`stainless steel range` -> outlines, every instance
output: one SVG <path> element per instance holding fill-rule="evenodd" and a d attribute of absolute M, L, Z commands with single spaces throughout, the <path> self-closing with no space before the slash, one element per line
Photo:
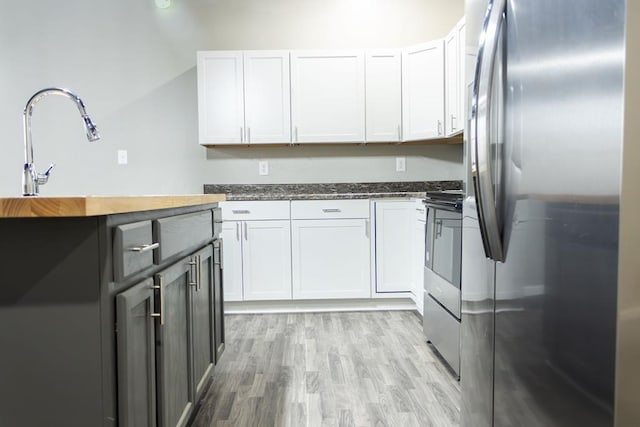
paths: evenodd
<path fill-rule="evenodd" d="M 459 191 L 444 191 L 440 192 L 428 192 L 425 202 L 427 209 L 426 238 L 425 242 L 423 330 L 428 342 L 433 345 L 459 378 L 460 366 L 460 330 L 461 302 L 460 295 L 461 287 L 462 211 L 463 192 Z"/>

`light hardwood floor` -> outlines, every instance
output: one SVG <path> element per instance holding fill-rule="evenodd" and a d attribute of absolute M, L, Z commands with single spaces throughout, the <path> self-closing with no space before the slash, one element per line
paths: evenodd
<path fill-rule="evenodd" d="M 299 314 L 231 315 L 226 316 L 227 340 L 226 351 L 215 370 L 213 382 L 193 423 L 196 427 L 213 426 L 446 426 L 459 426 L 460 391 L 459 384 L 424 339 L 419 318 L 410 312 L 386 312 L 309 313 Z"/>

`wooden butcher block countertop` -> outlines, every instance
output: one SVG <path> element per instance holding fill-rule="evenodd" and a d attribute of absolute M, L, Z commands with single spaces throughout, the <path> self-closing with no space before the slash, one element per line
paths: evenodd
<path fill-rule="evenodd" d="M 201 205 L 224 201 L 226 197 L 224 194 L 198 194 L 194 195 L 156 195 L 134 196 L 101 196 L 27 197 L 0 198 L 0 218 L 78 217 L 98 216 L 143 211 Z"/>

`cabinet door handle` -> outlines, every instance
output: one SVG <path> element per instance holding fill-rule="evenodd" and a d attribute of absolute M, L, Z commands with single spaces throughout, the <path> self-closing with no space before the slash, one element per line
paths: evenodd
<path fill-rule="evenodd" d="M 197 264 L 196 269 L 196 273 L 197 289 L 199 292 L 202 288 L 202 262 L 201 255 L 197 255 L 196 258 Z"/>
<path fill-rule="evenodd" d="M 398 125 L 397 128 L 398 137 L 398 141 L 402 141 L 402 136 L 401 125 Z"/>
<path fill-rule="evenodd" d="M 160 324 L 164 326 L 164 314 L 165 310 L 164 303 L 164 279 L 163 275 L 156 275 L 159 284 L 152 286 L 152 289 L 156 289 L 159 290 L 159 294 L 160 302 L 159 301 L 160 309 L 160 313 L 151 313 L 151 317 L 158 317 L 160 320 Z"/>
<path fill-rule="evenodd" d="M 298 128 L 296 125 L 294 128 L 294 141 L 297 142 L 298 142 Z"/>
<path fill-rule="evenodd" d="M 188 285 L 196 288 L 197 291 L 198 281 L 197 272 L 198 256 L 194 256 L 188 263 L 189 267 L 189 280 Z M 194 273 L 194 267 L 195 269 L 195 274 Z M 194 281 L 194 276 L 195 276 L 195 280 Z"/>
<path fill-rule="evenodd" d="M 248 227 L 246 222 L 244 222 L 244 235 L 245 241 L 248 241 Z"/>
<path fill-rule="evenodd" d="M 250 143 L 251 141 L 250 127 L 247 127 L 247 142 Z"/>
<path fill-rule="evenodd" d="M 236 222 L 236 240 L 239 241 L 240 241 L 240 223 L 238 222 Z"/>
<path fill-rule="evenodd" d="M 224 243 L 223 245 L 224 240 L 221 238 L 219 239 L 220 247 L 219 245 L 220 263 L 220 269 L 223 270 L 224 268 L 224 253 L 223 249 Z M 214 280 L 216 279 L 211 279 Z"/>
<path fill-rule="evenodd" d="M 250 210 L 232 210 L 232 213 L 235 214 L 249 214 L 251 213 Z"/>
<path fill-rule="evenodd" d="M 241 143 L 244 142 L 244 128 L 242 127 L 240 127 L 240 131 Z"/>
<path fill-rule="evenodd" d="M 454 115 L 452 113 L 450 118 L 451 122 L 451 129 L 454 130 L 456 129 L 455 123 L 455 119 L 456 119 Z"/>
<path fill-rule="evenodd" d="M 439 119 L 437 122 L 437 130 L 438 136 L 441 136 L 442 134 L 442 123 Z"/>
<path fill-rule="evenodd" d="M 143 253 L 160 247 L 160 245 L 157 241 L 156 243 L 148 244 L 144 244 L 137 246 L 131 247 L 127 249 L 129 251 Z"/>
<path fill-rule="evenodd" d="M 367 219 L 365 221 L 365 234 L 367 238 L 370 238 L 370 221 L 371 220 Z"/>
<path fill-rule="evenodd" d="M 341 209 L 335 208 L 324 208 L 321 210 L 325 213 L 340 213 L 341 211 Z"/>

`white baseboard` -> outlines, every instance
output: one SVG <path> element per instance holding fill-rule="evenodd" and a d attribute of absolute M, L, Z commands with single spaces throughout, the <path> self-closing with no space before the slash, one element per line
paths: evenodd
<path fill-rule="evenodd" d="M 272 313 L 290 313 L 323 312 L 366 311 L 416 310 L 416 304 L 409 298 L 391 298 L 387 299 L 377 298 L 375 299 L 338 299 L 316 300 L 301 300 L 291 301 L 287 300 L 277 301 L 254 301 L 232 302 L 225 302 L 225 314 L 249 314 Z"/>

